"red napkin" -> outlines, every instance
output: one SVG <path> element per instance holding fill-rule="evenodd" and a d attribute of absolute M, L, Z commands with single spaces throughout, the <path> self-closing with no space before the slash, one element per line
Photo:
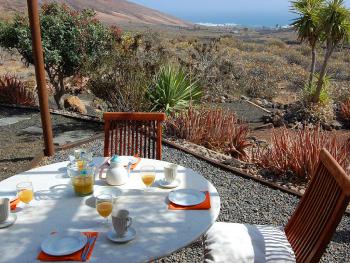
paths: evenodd
<path fill-rule="evenodd" d="M 18 204 L 19 204 L 20 200 L 18 197 L 17 198 L 11 201 L 10 202 L 10 207 L 11 211 L 15 211 Z"/>
<path fill-rule="evenodd" d="M 78 261 L 82 262 L 82 255 L 84 250 L 86 246 L 85 245 L 82 249 L 69 255 L 61 256 L 52 256 L 47 254 L 42 251 L 39 254 L 37 258 L 38 260 L 43 261 Z M 98 236 L 98 232 L 83 232 L 84 235 L 88 235 L 88 233 L 90 237 L 96 237 L 95 241 L 91 244 L 91 247 L 87 257 L 86 260 L 87 261 L 89 260 L 93 251 L 94 247 L 96 241 Z M 89 243 L 85 244 L 88 245 L 88 244 Z"/>
<path fill-rule="evenodd" d="M 201 203 L 197 205 L 191 206 L 182 206 L 175 204 L 171 202 L 169 202 L 168 209 L 173 210 L 207 210 L 211 208 L 210 197 L 210 195 L 208 191 L 206 191 L 204 192 L 206 196 L 205 200 Z"/>

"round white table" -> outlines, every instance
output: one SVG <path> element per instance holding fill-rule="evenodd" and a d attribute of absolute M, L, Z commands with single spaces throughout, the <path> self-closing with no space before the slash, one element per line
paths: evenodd
<path fill-rule="evenodd" d="M 150 192 L 143 192 L 144 186 L 138 173 L 140 167 L 149 163 L 156 167 L 157 179 L 163 178 L 163 168 L 168 162 L 146 159 L 142 159 L 130 176 L 128 183 L 120 187 L 124 193 L 117 201 L 115 205 L 119 208 L 128 209 L 133 220 L 133 226 L 137 232 L 136 238 L 131 242 L 124 244 L 117 244 L 108 240 L 106 236 L 108 228 L 101 226 L 102 219 L 91 205 L 93 197 L 77 197 L 74 193 L 66 174 L 66 167 L 69 162 L 61 162 L 37 168 L 11 177 L 0 182 L 0 197 L 15 194 L 15 187 L 18 182 L 25 180 L 32 181 L 35 193 L 35 199 L 31 203 L 31 208 L 22 210 L 22 203 L 16 211 L 17 217 L 16 223 L 8 228 L 0 229 L 0 262 L 38 262 L 37 258 L 42 240 L 54 231 L 98 231 L 99 235 L 89 262 L 126 262 L 130 263 L 146 262 L 166 256 L 188 245 L 200 237 L 215 221 L 219 214 L 220 208 L 220 198 L 214 186 L 199 174 L 190 169 L 180 166 L 178 170 L 178 177 L 182 183 L 175 189 L 191 188 L 210 192 L 211 202 L 211 210 L 168 210 L 167 196 L 170 190 L 153 187 Z M 98 167 L 106 160 L 102 157 L 93 159 Z M 96 178 L 95 190 L 106 183 Z"/>

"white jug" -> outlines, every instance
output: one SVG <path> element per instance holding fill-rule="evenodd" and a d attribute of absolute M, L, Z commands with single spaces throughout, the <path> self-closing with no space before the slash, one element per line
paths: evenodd
<path fill-rule="evenodd" d="M 107 171 L 106 176 L 106 180 L 107 184 L 111 185 L 116 186 L 122 185 L 126 183 L 128 179 L 128 171 L 127 171 L 119 157 L 115 155 L 111 158 L 110 163 L 110 167 Z"/>

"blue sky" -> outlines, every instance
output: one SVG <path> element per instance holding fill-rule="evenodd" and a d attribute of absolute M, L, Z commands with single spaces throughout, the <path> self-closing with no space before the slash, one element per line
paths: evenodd
<path fill-rule="evenodd" d="M 293 18 L 293 14 L 289 12 L 290 1 L 286 0 L 129 0 L 167 13 L 189 21 L 196 22 L 223 23 L 234 23 L 251 26 L 258 25 L 273 26 L 276 24 L 285 25 L 290 23 Z M 350 0 L 346 0 L 347 7 L 350 7 Z"/>

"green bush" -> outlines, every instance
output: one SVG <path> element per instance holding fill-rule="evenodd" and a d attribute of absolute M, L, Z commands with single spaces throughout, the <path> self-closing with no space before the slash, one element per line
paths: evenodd
<path fill-rule="evenodd" d="M 178 69 L 171 66 L 163 66 L 160 70 L 157 76 L 154 84 L 149 87 L 147 96 L 151 104 L 151 111 L 161 111 L 167 114 L 185 109 L 189 107 L 191 103 L 195 103 L 199 101 L 202 93 L 201 88 L 197 85 L 197 81 L 192 81 L 186 73 L 182 69 Z"/>

